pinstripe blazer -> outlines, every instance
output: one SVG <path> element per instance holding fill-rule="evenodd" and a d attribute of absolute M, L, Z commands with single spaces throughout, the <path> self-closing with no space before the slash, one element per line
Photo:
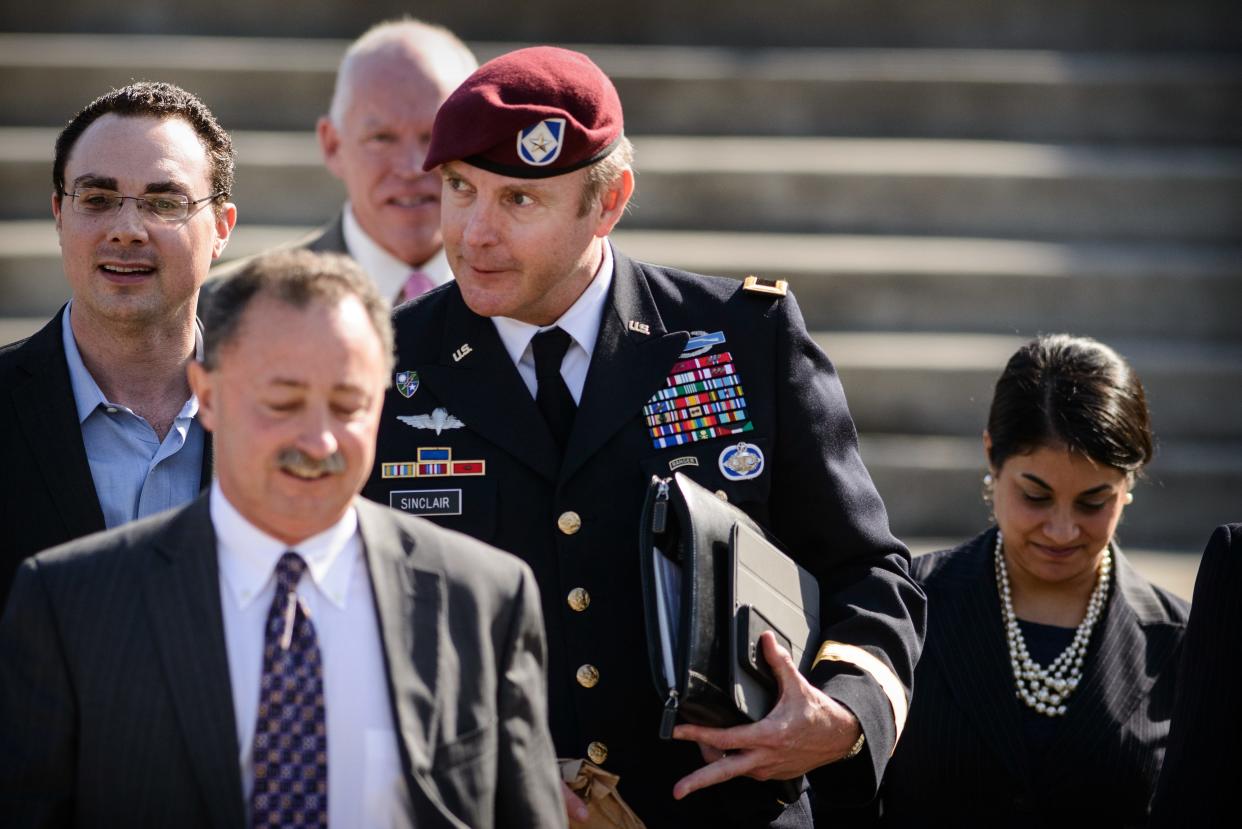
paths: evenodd
<path fill-rule="evenodd" d="M 1217 527 L 1204 552 L 1195 583 L 1192 607 L 1186 630 L 1166 760 L 1160 776 L 1152 816 L 1152 826 L 1211 826 L 1237 820 L 1237 762 L 1221 759 L 1234 756 L 1242 739 L 1242 649 L 1238 639 L 1242 626 L 1242 523 Z"/>
<path fill-rule="evenodd" d="M 102 826 L 240 829 L 246 821 L 213 530 L 205 495 L 186 506 L 42 553 L 22 564 L 0 627 L 0 826 Z M 514 558 L 426 522 L 358 499 L 359 528 L 373 591 L 412 824 L 422 827 L 560 826 L 565 816 L 546 717 L 545 648 L 537 588 L 530 570 Z"/>
<path fill-rule="evenodd" d="M 1020 704 L 1016 698 L 1003 630 L 992 555 L 996 537 L 993 529 L 954 549 L 916 558 L 911 571 L 928 595 L 928 636 L 915 676 L 913 701 L 906 728 L 885 775 L 881 792 L 884 825 L 926 825 L 936 822 L 1005 825 L 1090 824 L 1095 827 L 1145 824 L 1167 737 L 1175 684 L 1176 664 L 1187 611 L 1185 602 L 1147 583 L 1115 547 L 1114 585 L 1102 620 L 1092 636 L 1084 666 L 1084 676 L 1045 758 L 1040 762 L 1025 750 Z"/>

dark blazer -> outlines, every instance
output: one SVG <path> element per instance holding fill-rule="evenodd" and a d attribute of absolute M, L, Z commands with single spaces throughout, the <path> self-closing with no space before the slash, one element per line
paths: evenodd
<path fill-rule="evenodd" d="M 92 478 L 79 422 L 62 340 L 63 308 L 40 330 L 28 338 L 0 348 L 0 528 L 0 608 L 20 561 L 32 554 L 82 536 L 105 529 L 105 521 Z M 201 484 L 206 487 L 211 479 L 211 435 L 205 435 Z"/>
<path fill-rule="evenodd" d="M 184 507 L 40 554 L 21 567 L 0 628 L 0 812 L 5 826 L 243 827 L 245 809 L 223 624 L 214 534 L 206 495 Z M 413 824 L 422 827 L 555 826 L 565 821 L 559 781 L 546 725 L 543 632 L 538 613 L 538 590 L 528 569 L 516 560 L 469 539 L 358 499 L 359 527 L 374 596 Z"/>
<path fill-rule="evenodd" d="M 540 585 L 549 638 L 550 708 L 554 741 L 561 756 L 583 757 L 606 747 L 605 769 L 620 774 L 619 791 L 651 829 L 668 825 L 765 825 L 782 812 L 780 804 L 753 780 L 734 781 L 674 802 L 672 784 L 703 763 L 696 745 L 657 739 L 665 693 L 655 688 L 646 645 L 637 543 L 640 509 L 651 478 L 677 470 L 722 493 L 778 536 L 823 585 L 823 638 L 861 645 L 883 658 L 908 688 L 922 639 L 923 597 L 907 573 L 908 551 L 889 532 L 886 511 L 857 452 L 856 435 L 835 370 L 807 333 L 794 297 L 744 292 L 739 282 L 637 263 L 617 253 L 612 287 L 564 459 L 490 320 L 469 311 L 455 282 L 440 287 L 396 310 L 398 369 L 418 371 L 418 388 L 408 397 L 390 388 L 381 423 L 376 468 L 363 494 L 398 508 L 444 507 L 432 519 L 513 552 L 530 564 Z M 754 431 L 656 450 L 641 411 L 685 348 L 690 331 L 723 333 L 741 380 Z M 895 739 L 893 712 L 876 682 L 843 664 L 822 662 L 811 681 L 852 709 L 862 722 L 869 748 L 856 760 L 828 767 L 818 782 L 836 797 L 870 798 Z M 454 460 L 483 460 L 484 475 L 384 480 L 380 463 L 416 461 L 419 448 L 446 447 Z M 741 440 L 760 447 L 766 458 L 763 472 L 750 480 L 726 480 L 718 465 L 721 453 Z M 397 416 L 428 414 L 438 407 L 465 423 L 462 428 L 414 429 Z M 575 678 L 581 665 L 598 669 L 599 683 L 584 688 Z M 589 593 L 589 606 L 566 600 L 579 586 Z M 581 520 L 580 528 L 557 523 L 571 511 Z M 407 494 L 445 490 L 444 501 Z"/>
<path fill-rule="evenodd" d="M 1231 759 L 1242 738 L 1242 698 L 1242 647 L 1238 646 L 1242 620 L 1242 523 L 1218 527 L 1207 545 L 1198 570 L 1181 659 L 1177 692 L 1164 767 L 1161 773 L 1152 812 L 1152 826 L 1203 826 L 1232 825 L 1236 820 L 1237 761 Z"/>
<path fill-rule="evenodd" d="M 307 249 L 315 252 L 349 254 L 344 238 L 343 227 L 343 209 L 336 217 L 298 240 L 280 246 L 274 250 L 297 249 Z M 200 316 L 202 316 L 202 302 L 209 301 L 216 284 L 216 280 L 233 275 L 246 266 L 255 256 L 249 256 L 220 263 L 211 269 L 209 276 L 203 287 L 203 293 L 200 297 Z"/>
<path fill-rule="evenodd" d="M 911 570 L 927 593 L 929 618 L 926 645 L 915 676 L 915 694 L 907 728 L 890 763 L 881 791 L 886 825 L 1090 825 L 1095 827 L 1144 825 L 1165 747 L 1175 686 L 1176 664 L 1187 612 L 1186 603 L 1145 581 L 1114 546 L 1114 582 L 1104 614 L 1092 635 L 1085 660 L 1083 682 L 1072 697 L 1047 756 L 1039 763 L 1027 752 L 1005 639 L 993 564 L 994 528 L 954 549 L 916 558 Z"/>

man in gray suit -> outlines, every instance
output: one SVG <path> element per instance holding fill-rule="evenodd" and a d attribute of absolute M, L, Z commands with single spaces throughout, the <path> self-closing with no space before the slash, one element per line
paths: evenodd
<path fill-rule="evenodd" d="M 378 24 L 351 44 L 340 63 L 330 110 L 317 122 L 317 135 L 326 168 L 345 185 L 348 197 L 338 216 L 295 245 L 317 251 L 349 254 L 375 282 L 381 294 L 396 305 L 454 278 L 444 253 L 440 229 L 440 175 L 422 169 L 436 112 L 445 99 L 478 65 L 468 47 L 447 29 L 408 18 Z M 239 265 L 219 269 L 221 276 L 237 271 Z"/>
<path fill-rule="evenodd" d="M 176 826 L 543 826 L 563 824 L 564 809 L 546 720 L 545 647 L 536 583 L 524 563 L 471 539 L 355 497 L 371 468 L 384 391 L 392 375 L 392 344 L 387 303 L 348 258 L 293 250 L 259 259 L 220 287 L 207 322 L 203 360 L 190 366 L 190 381 L 215 442 L 217 476 L 209 493 L 184 507 L 55 548 L 23 563 L 0 625 L 0 820 L 6 827 L 59 825 Z"/>

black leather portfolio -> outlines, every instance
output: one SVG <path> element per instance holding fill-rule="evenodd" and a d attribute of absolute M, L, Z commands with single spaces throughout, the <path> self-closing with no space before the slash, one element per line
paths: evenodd
<path fill-rule="evenodd" d="M 671 478 L 652 478 L 640 529 L 640 550 L 647 635 L 653 680 L 666 705 L 659 732 L 667 739 L 678 720 L 723 728 L 761 719 L 773 708 L 778 688 L 758 641 L 763 631 L 771 629 L 805 674 L 819 646 L 820 619 L 819 586 L 814 577 L 783 552 L 776 540 L 746 514 L 678 472 Z"/>

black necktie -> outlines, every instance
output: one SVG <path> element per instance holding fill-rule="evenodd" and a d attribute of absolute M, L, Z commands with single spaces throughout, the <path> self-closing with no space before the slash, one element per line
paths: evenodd
<path fill-rule="evenodd" d="M 285 552 L 276 568 L 277 585 L 267 618 L 258 712 L 252 753 L 255 779 L 251 800 L 251 827 L 327 827 L 327 750 L 322 665 L 314 627 L 295 591 L 307 564 L 296 552 Z"/>
<path fill-rule="evenodd" d="M 532 340 L 537 382 L 536 402 L 559 448 L 564 451 L 571 430 L 576 408 L 576 404 L 561 374 L 561 364 L 572 339 L 563 329 L 556 327 L 536 334 Z"/>

